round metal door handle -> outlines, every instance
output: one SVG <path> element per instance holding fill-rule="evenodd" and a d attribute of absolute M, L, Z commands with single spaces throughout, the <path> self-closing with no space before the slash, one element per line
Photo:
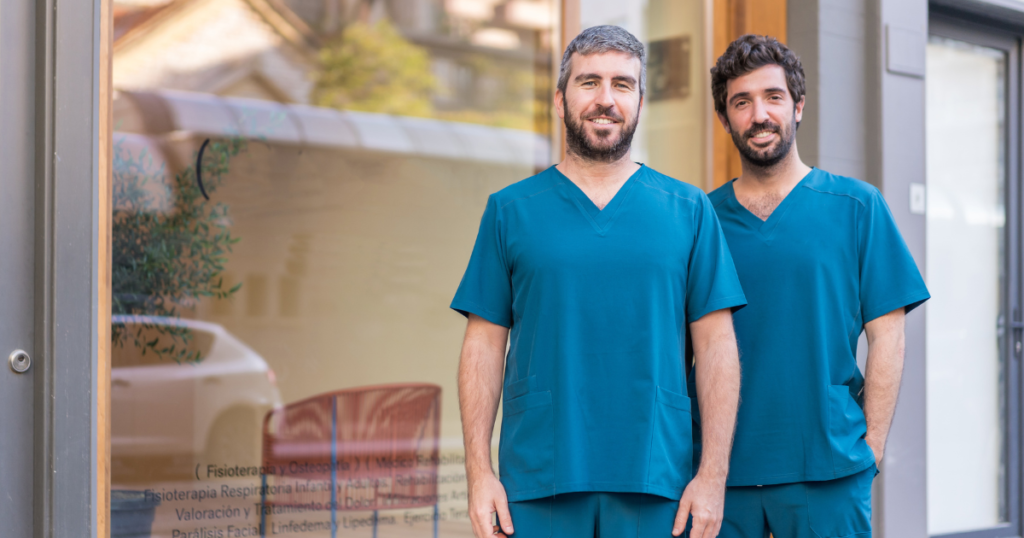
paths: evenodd
<path fill-rule="evenodd" d="M 9 363 L 12 370 L 17 373 L 24 373 L 31 367 L 31 358 L 28 353 L 19 349 L 12 352 L 9 356 Z"/>

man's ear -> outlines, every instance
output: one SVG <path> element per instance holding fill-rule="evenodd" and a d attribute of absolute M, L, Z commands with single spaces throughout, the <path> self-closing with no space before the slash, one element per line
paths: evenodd
<path fill-rule="evenodd" d="M 806 101 L 805 96 L 801 96 L 800 100 L 795 104 L 795 119 L 798 124 L 802 120 L 802 114 Z"/>
<path fill-rule="evenodd" d="M 559 118 L 564 120 L 565 115 L 564 104 L 564 94 L 561 89 L 556 89 L 554 96 L 554 106 Z"/>
<path fill-rule="evenodd" d="M 729 121 L 725 113 L 720 112 L 716 112 L 717 117 L 725 130 L 728 134 L 732 134 L 731 127 Z"/>

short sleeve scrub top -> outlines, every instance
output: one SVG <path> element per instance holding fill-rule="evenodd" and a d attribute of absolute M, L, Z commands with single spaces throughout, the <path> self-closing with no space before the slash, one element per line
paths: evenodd
<path fill-rule="evenodd" d="M 865 324 L 896 309 L 911 310 L 929 298 L 928 290 L 879 190 L 866 183 L 813 168 L 764 222 L 738 203 L 731 181 L 709 195 L 721 220 L 749 305 L 733 317 L 742 365 L 741 399 L 727 485 L 743 486 L 831 480 L 863 471 L 874 463 L 874 455 L 865 441 L 866 424 L 862 406 L 864 378 L 856 362 L 857 342 Z"/>
<path fill-rule="evenodd" d="M 678 499 L 692 476 L 691 404 L 685 385 L 684 357 L 686 324 L 719 309 L 738 308 L 746 302 L 715 212 L 703 191 L 641 166 L 603 209 L 598 209 L 581 189 L 554 167 L 490 195 L 468 267 L 450 307 L 464 314 L 472 313 L 511 330 L 504 376 L 499 473 L 510 501 L 522 501 L 566 493 L 589 491 L 647 493 Z"/>

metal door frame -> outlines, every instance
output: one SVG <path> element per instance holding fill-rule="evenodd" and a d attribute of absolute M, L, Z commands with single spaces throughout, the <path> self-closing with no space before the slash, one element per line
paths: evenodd
<path fill-rule="evenodd" d="M 1021 178 L 1021 123 L 1019 118 L 1022 100 L 1021 83 L 1021 41 L 1024 36 L 1024 27 L 1017 31 L 1009 31 L 983 24 L 975 20 L 954 15 L 933 7 L 929 22 L 929 34 L 1005 51 L 1006 57 L 1005 163 L 1004 191 L 1007 217 L 1003 239 L 1004 243 L 1006 280 L 1002 307 L 1007 321 L 1001 343 L 1005 372 L 1003 389 L 1006 399 L 1005 431 L 1007 523 L 986 529 L 931 536 L 946 538 L 1014 538 L 1022 536 L 1021 505 L 1022 470 L 1021 435 L 1021 388 L 1022 384 L 1021 355 L 1014 352 L 1014 345 L 1022 340 L 1024 327 L 1021 309 L 1021 245 L 1020 240 L 1021 210 L 1020 190 Z"/>
<path fill-rule="evenodd" d="M 109 0 L 35 0 L 35 102 L 31 104 L 35 111 L 35 269 L 34 446 L 33 537 L 100 537 L 109 535 L 108 427 L 109 375 L 108 363 L 109 293 L 110 170 L 110 43 L 112 20 Z"/>

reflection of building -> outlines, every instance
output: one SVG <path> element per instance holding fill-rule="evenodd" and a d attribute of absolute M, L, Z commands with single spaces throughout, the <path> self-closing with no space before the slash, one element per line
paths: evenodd
<path fill-rule="evenodd" d="M 131 8 L 125 6 L 116 21 L 118 35 L 113 49 L 118 59 L 114 69 L 114 85 L 120 89 L 164 88 L 301 103 L 308 101 L 318 44 L 316 36 L 295 17 L 285 18 L 266 0 L 174 0 L 150 6 Z"/>
<path fill-rule="evenodd" d="M 189 167 L 203 138 L 241 135 L 250 141 L 246 151 L 232 159 L 229 173 L 212 198 L 228 205 L 232 234 L 241 239 L 227 259 L 225 278 L 242 286 L 231 300 L 204 300 L 194 315 L 222 325 L 259 352 L 277 373 L 285 402 L 345 386 L 415 380 L 451 383 L 444 366 L 435 368 L 430 361 L 408 365 L 407 360 L 426 341 L 440 350 L 449 320 L 439 316 L 434 302 L 454 286 L 479 220 L 479 198 L 546 165 L 551 151 L 547 138 L 532 132 L 429 119 L 400 117 L 172 91 L 120 93 L 115 101 L 115 121 L 124 132 L 114 138 L 133 157 L 145 150 L 153 156 L 152 170 L 165 166 L 169 175 Z M 446 436 L 458 436 L 458 409 L 455 390 L 445 390 Z M 382 320 L 392 321 L 402 336 L 381 340 Z M 358 358 L 372 356 L 377 369 L 367 369 Z M 307 364 L 322 374 L 311 378 L 304 373 Z"/>
<path fill-rule="evenodd" d="M 451 0 L 447 7 L 437 0 L 372 0 L 368 2 L 345 0 L 158 0 L 150 2 L 121 1 L 115 14 L 114 87 L 122 90 L 172 89 L 307 104 L 317 75 L 318 51 L 338 36 L 346 24 L 389 18 L 407 40 L 429 52 L 431 73 L 437 83 L 432 101 L 438 112 L 464 113 L 454 119 L 487 123 L 479 111 L 523 112 L 524 103 L 540 103 L 540 109 L 534 113 L 533 128 L 545 133 L 549 128 L 548 96 L 536 93 L 547 85 L 551 67 L 551 26 L 556 18 L 549 0 Z"/>

